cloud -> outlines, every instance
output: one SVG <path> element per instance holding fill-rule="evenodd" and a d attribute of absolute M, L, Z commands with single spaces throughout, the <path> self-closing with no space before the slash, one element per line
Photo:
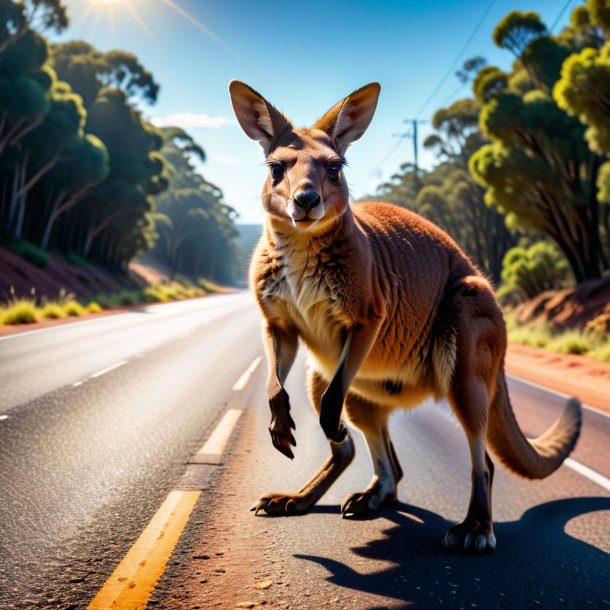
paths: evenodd
<path fill-rule="evenodd" d="M 155 126 L 160 127 L 173 126 L 182 128 L 186 130 L 196 128 L 202 128 L 217 129 L 225 125 L 234 123 L 233 121 L 223 116 L 211 116 L 205 113 L 182 112 L 180 113 L 174 113 L 162 116 L 155 116 L 151 117 L 151 121 Z"/>

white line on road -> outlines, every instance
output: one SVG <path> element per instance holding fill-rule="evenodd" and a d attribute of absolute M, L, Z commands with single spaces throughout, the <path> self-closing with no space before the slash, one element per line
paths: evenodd
<path fill-rule="evenodd" d="M 0 421 L 4 421 L 4 420 L 8 419 L 9 416 L 7 415 L 0 415 Z"/>
<path fill-rule="evenodd" d="M 261 357 L 257 357 L 240 377 L 237 381 L 233 387 L 233 391 L 240 391 L 244 389 L 250 378 L 256 369 L 261 360 Z"/>
<path fill-rule="evenodd" d="M 84 383 L 83 379 L 72 384 L 72 387 L 78 387 Z"/>
<path fill-rule="evenodd" d="M 610 491 L 610 480 L 592 469 L 571 458 L 565 458 L 564 465 L 571 469 L 607 490 Z"/>
<path fill-rule="evenodd" d="M 127 363 L 127 360 L 123 360 L 113 365 L 99 371 L 95 373 L 90 376 L 92 378 L 96 378 L 101 376 L 109 372 L 122 366 Z"/>
<path fill-rule="evenodd" d="M 506 374 L 506 377 L 514 380 L 519 382 L 550 393 L 561 397 L 567 399 L 572 398 L 569 395 L 532 382 L 516 376 L 511 374 Z M 595 407 L 588 405 L 583 404 L 582 408 L 594 412 L 605 417 L 610 418 L 610 413 L 604 411 Z"/>

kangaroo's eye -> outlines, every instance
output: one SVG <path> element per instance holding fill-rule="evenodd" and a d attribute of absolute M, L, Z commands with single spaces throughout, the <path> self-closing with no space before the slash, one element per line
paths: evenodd
<path fill-rule="evenodd" d="M 332 182 L 337 182 L 339 178 L 341 170 L 341 164 L 337 163 L 332 163 L 327 166 L 327 175 L 328 179 Z"/>
<path fill-rule="evenodd" d="M 281 164 L 277 163 L 276 164 L 272 164 L 270 167 L 271 176 L 274 181 L 278 181 L 282 179 L 284 175 L 284 168 Z"/>

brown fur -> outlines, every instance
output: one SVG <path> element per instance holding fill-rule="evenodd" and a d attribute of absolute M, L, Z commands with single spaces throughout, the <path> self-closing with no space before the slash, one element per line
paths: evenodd
<path fill-rule="evenodd" d="M 291 458 L 294 441 L 288 396 L 283 387 L 301 339 L 309 351 L 310 394 L 332 448 L 331 457 L 298 494 L 268 494 L 252 508 L 258 512 L 304 512 L 313 505 L 352 460 L 354 444 L 341 418 L 343 409 L 351 423 L 365 434 L 376 473 L 368 489 L 349 496 L 342 508 L 343 516 L 367 513 L 396 498 L 396 485 L 402 474 L 387 428 L 388 414 L 395 408 L 411 408 L 430 396 L 447 398 L 466 432 L 472 456 L 473 484 L 470 507 L 465 521 L 449 530 L 444 544 L 479 552 L 495 548 L 491 517 L 491 487 L 494 467 L 486 451 L 487 442 L 508 467 L 524 477 L 541 478 L 556 470 L 574 446 L 580 430 L 580 404 L 572 398 L 558 423 L 540 438 L 529 442 L 517 427 L 508 397 L 502 369 L 507 338 L 502 315 L 489 284 L 451 238 L 434 225 L 410 211 L 383 203 L 371 202 L 349 205 L 347 185 L 343 172 L 333 181 L 332 164 L 342 163 L 346 148 L 363 134 L 374 113 L 380 86 L 374 83 L 351 93 L 308 129 L 295 129 L 287 118 L 248 86 L 234 80 L 229 87 L 237 118 L 247 134 L 262 144 L 269 164 L 282 167 L 279 180 L 270 174 L 264 186 L 262 200 L 269 217 L 251 264 L 251 284 L 264 317 L 264 339 L 269 365 L 267 388 L 272 416 L 270 431 L 275 448 Z M 309 212 L 303 192 L 320 196 Z"/>

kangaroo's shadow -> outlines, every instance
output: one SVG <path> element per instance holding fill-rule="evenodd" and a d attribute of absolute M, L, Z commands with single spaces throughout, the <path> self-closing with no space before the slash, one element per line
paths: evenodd
<path fill-rule="evenodd" d="M 352 550 L 355 554 L 384 564 L 379 570 L 360 574 L 347 565 L 329 558 L 309 555 L 296 555 L 297 558 L 318 563 L 329 571 L 328 581 L 345 588 L 375 594 L 396 600 L 391 608 L 587 608 L 610 607 L 610 555 L 601 550 L 566 533 L 565 526 L 570 519 L 595 511 L 610 510 L 610 498 L 592 497 L 559 500 L 539 505 L 525 512 L 518 521 L 494 524 L 499 549 L 492 555 L 468 556 L 449 553 L 442 548 L 441 542 L 451 523 L 435 513 L 402 503 L 395 505 L 394 509 L 384 509 L 380 514 L 395 524 L 382 532 L 382 537 Z M 608 527 L 602 527 L 598 520 L 594 531 L 608 536 Z M 370 606 L 369 610 L 378 610 L 387 606 Z"/>

